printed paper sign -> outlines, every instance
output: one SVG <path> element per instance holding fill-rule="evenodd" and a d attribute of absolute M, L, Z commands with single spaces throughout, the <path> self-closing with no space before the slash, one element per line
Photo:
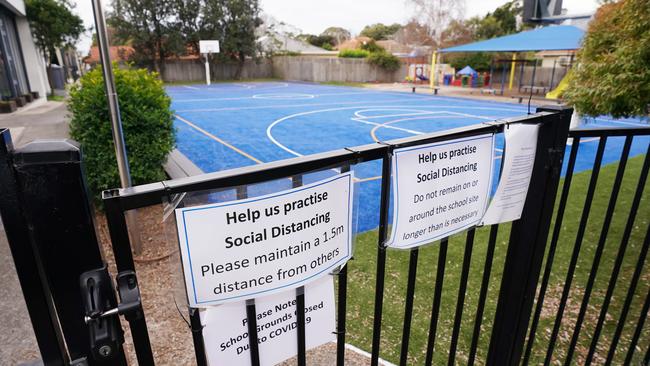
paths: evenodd
<path fill-rule="evenodd" d="M 504 131 L 506 147 L 501 178 L 495 194 L 482 220 L 482 225 L 488 225 L 512 221 L 520 218 L 526 198 L 535 160 L 539 125 L 521 124 L 514 124 L 509 126 Z"/>
<path fill-rule="evenodd" d="M 201 311 L 203 327 L 203 336 L 209 366 L 246 366 L 251 365 L 248 328 L 245 301 L 226 304 Z M 274 295 L 256 299 L 258 341 L 261 366 L 271 366 L 297 355 L 297 325 L 295 289 Z M 308 350 L 334 340 L 335 320 L 335 309 L 333 280 L 332 276 L 326 276 L 305 286 L 305 343 Z"/>
<path fill-rule="evenodd" d="M 393 186 L 395 199 L 391 239 L 386 245 L 395 248 L 411 248 L 435 241 L 461 231 L 477 224 L 485 211 L 491 183 L 493 166 L 494 134 L 487 134 L 478 136 L 395 150 L 393 162 Z"/>
<path fill-rule="evenodd" d="M 230 202 L 176 209 L 176 219 L 187 293 L 190 306 L 197 307 L 253 298 L 300 286 L 330 272 L 334 267 L 344 264 L 352 255 L 352 213 L 353 181 L 352 173 L 345 173 L 306 186 L 264 196 Z"/>

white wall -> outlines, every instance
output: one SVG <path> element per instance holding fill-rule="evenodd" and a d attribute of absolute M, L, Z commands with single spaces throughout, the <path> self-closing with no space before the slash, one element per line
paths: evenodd
<path fill-rule="evenodd" d="M 2 5 L 6 7 L 11 11 L 19 16 L 25 16 L 26 14 L 25 8 L 25 4 L 23 0 L 0 0 L 0 5 Z"/>
<path fill-rule="evenodd" d="M 41 98 L 45 98 L 51 91 L 47 77 L 45 63 L 43 58 L 40 52 L 36 46 L 33 40 L 30 28 L 26 17 L 16 16 L 15 20 L 19 39 L 21 44 L 25 67 L 31 90 L 29 91 L 38 91 Z"/>

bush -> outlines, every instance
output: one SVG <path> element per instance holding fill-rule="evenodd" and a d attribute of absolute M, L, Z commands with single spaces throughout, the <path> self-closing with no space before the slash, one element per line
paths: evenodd
<path fill-rule="evenodd" d="M 338 55 L 338 57 L 349 58 L 364 58 L 368 57 L 370 53 L 369 52 L 365 50 L 355 49 L 344 49 L 346 50 L 341 50 Z"/>
<path fill-rule="evenodd" d="M 374 40 L 369 40 L 371 41 L 366 42 L 360 46 L 361 49 L 367 51 L 371 53 L 378 52 L 385 52 L 385 49 L 381 46 L 377 44 Z"/>
<path fill-rule="evenodd" d="M 589 28 L 582 41 L 582 46 L 577 55 L 577 67 L 573 67 L 564 97 L 567 101 L 575 106 L 577 111 L 592 116 L 608 114 L 616 118 L 635 116 L 648 116 L 650 111 L 650 4 L 647 0 L 627 0 L 607 4 L 600 7 L 593 19 L 589 24 Z"/>
<path fill-rule="evenodd" d="M 171 100 L 166 94 L 162 84 L 155 73 L 150 73 L 145 69 L 131 70 L 118 69 L 114 64 L 115 83 L 119 99 L 123 128 L 133 183 L 142 184 L 165 179 L 165 174 L 162 165 L 175 144 L 175 131 L 173 125 L 173 113 L 170 109 Z M 70 125 L 70 136 L 81 144 L 83 150 L 87 181 L 91 189 L 98 199 L 102 190 L 120 186 L 110 121 L 101 68 L 98 67 L 83 76 L 78 84 L 71 86 L 68 108 L 72 114 Z"/>
<path fill-rule="evenodd" d="M 377 66 L 387 71 L 392 72 L 399 70 L 400 66 L 401 66 L 401 62 L 399 58 L 389 53 L 384 51 L 385 52 L 375 52 L 370 54 L 368 58 L 368 62 L 373 65 Z"/>

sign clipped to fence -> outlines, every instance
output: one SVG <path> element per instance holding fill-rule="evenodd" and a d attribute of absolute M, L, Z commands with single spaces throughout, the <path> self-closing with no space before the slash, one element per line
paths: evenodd
<path fill-rule="evenodd" d="M 503 162 L 502 175 L 495 194 L 482 220 L 481 225 L 488 225 L 512 221 L 520 218 L 526 199 L 535 161 L 539 124 L 514 124 L 509 126 L 504 130 L 506 148 Z"/>
<path fill-rule="evenodd" d="M 203 335 L 209 365 L 225 366 L 251 365 L 251 361 L 246 306 L 246 302 L 239 302 L 206 309 L 201 312 Z M 285 291 L 281 293 L 256 299 L 256 304 L 260 366 L 271 366 L 297 355 L 297 326 L 296 291 Z M 335 318 L 334 285 L 332 276 L 326 276 L 305 286 L 305 343 L 307 350 L 334 340 Z"/>
<path fill-rule="evenodd" d="M 491 185 L 493 166 L 494 134 L 486 134 L 477 136 L 394 150 L 393 167 L 394 211 L 391 237 L 386 245 L 395 248 L 411 248 L 438 240 L 478 224 L 485 211 Z"/>
<path fill-rule="evenodd" d="M 353 178 L 352 173 L 344 173 L 309 185 L 259 197 L 229 202 L 176 209 L 176 219 L 187 293 L 190 306 L 197 307 L 263 296 L 302 285 L 327 273 L 335 267 L 344 264 L 352 255 L 352 218 Z"/>

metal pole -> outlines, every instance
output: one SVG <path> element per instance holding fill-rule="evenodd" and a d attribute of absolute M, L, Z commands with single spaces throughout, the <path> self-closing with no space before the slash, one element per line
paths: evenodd
<path fill-rule="evenodd" d="M 107 36 L 106 25 L 101 0 L 92 0 L 95 24 L 102 68 L 111 124 L 119 175 L 122 188 L 132 187 L 132 183 L 127 153 L 123 134 L 121 117 L 119 109 L 118 97 L 116 91 L 111 61 L 109 51 L 109 45 Z M 136 228 L 136 219 L 135 212 L 127 213 L 127 219 L 129 224 L 131 237 L 133 244 L 134 252 L 139 255 L 142 251 L 142 247 L 139 233 Z"/>
<path fill-rule="evenodd" d="M 209 59 L 209 54 L 205 54 L 205 65 L 206 81 L 206 85 L 208 85 L 209 86 L 211 84 L 210 79 L 210 74 Z"/>

